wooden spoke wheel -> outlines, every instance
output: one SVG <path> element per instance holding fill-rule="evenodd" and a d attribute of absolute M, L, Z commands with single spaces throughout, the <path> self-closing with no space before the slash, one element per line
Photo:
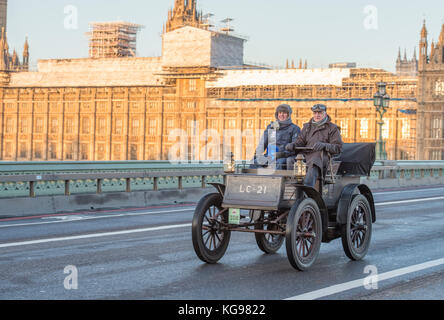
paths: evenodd
<path fill-rule="evenodd" d="M 315 201 L 309 197 L 300 202 L 296 202 L 291 209 L 287 220 L 286 235 L 286 244 L 287 254 L 290 264 L 295 268 L 302 271 L 309 269 L 313 264 L 318 256 L 322 239 L 322 225 L 320 211 Z"/>
<path fill-rule="evenodd" d="M 221 208 L 222 199 L 221 195 L 217 193 L 213 193 L 205 196 L 200 200 L 195 210 L 192 222 L 192 240 L 194 249 L 198 257 L 203 261 L 209 263 L 216 263 L 222 258 L 225 253 L 230 240 L 231 232 L 225 228 L 222 223 L 228 223 L 228 211 Z"/>
<path fill-rule="evenodd" d="M 347 223 L 341 227 L 341 231 L 342 243 L 345 254 L 352 260 L 360 260 L 366 255 L 370 244 L 372 231 L 372 221 L 370 205 L 366 197 L 362 195 L 356 195 L 353 199 L 349 207 L 347 217 Z"/>
<path fill-rule="evenodd" d="M 277 252 L 281 247 L 285 238 L 284 235 L 280 234 L 270 233 L 256 232 L 255 237 L 257 244 L 260 249 L 267 254 L 272 254 Z M 280 231 L 281 229 L 278 224 L 268 224 L 264 225 L 262 222 L 266 219 L 271 217 L 268 212 L 267 216 L 263 216 L 267 213 L 262 213 L 261 218 L 255 226 L 256 231 L 257 230 Z"/>

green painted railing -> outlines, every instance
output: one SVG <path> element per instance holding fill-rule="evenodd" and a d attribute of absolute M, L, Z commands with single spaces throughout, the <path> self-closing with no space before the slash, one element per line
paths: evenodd
<path fill-rule="evenodd" d="M 0 198 L 28 197 L 60 195 L 89 194 L 94 193 L 172 190 L 191 188 L 205 188 L 210 183 L 224 183 L 223 164 L 219 162 L 195 162 L 187 163 L 163 161 L 115 161 L 73 162 L 69 161 L 57 162 L 0 162 Z M 375 163 L 369 176 L 363 179 L 369 182 L 390 179 L 424 179 L 444 179 L 444 161 L 384 161 Z M 237 165 L 247 165 L 247 161 L 241 161 Z"/>
<path fill-rule="evenodd" d="M 200 162 L 185 163 L 164 161 L 120 161 L 70 162 L 66 161 L 60 162 L 0 162 L 0 198 L 23 197 L 29 196 L 62 195 L 115 192 L 149 191 L 154 190 L 195 188 L 206 187 L 208 183 L 218 183 L 223 182 L 222 169 L 222 163 Z"/>

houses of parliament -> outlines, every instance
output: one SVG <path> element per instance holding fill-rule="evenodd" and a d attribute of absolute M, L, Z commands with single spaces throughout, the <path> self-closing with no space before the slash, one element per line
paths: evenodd
<path fill-rule="evenodd" d="M 429 44 L 425 22 L 420 33 L 419 52 L 416 71 L 394 74 L 384 70 L 336 65 L 323 69 L 311 69 L 301 62 L 296 68 L 293 62 L 280 70 L 244 63 L 244 46 L 246 39 L 233 33 L 230 26 L 216 30 L 205 16 L 198 12 L 196 0 L 175 0 L 174 7 L 168 11 L 162 34 L 162 54 L 158 57 L 136 57 L 135 52 L 135 36 L 141 26 L 124 22 L 95 23 L 90 25 L 90 54 L 89 58 L 38 60 L 37 71 L 29 71 L 29 45 L 26 39 L 21 60 L 18 53 L 9 54 L 6 32 L 2 32 L 0 43 L 0 160 L 13 161 L 82 160 L 167 160 L 178 155 L 180 159 L 197 160 L 221 160 L 225 145 L 231 146 L 236 159 L 251 159 L 257 142 L 266 126 L 273 120 L 276 106 L 282 103 L 289 103 L 293 109 L 292 120 L 300 126 L 311 118 L 310 107 L 317 102 L 327 104 L 333 121 L 339 125 L 344 142 L 375 142 L 379 134 L 377 123 L 378 117 L 372 101 L 379 81 L 386 82 L 391 101 L 382 132 L 385 141 L 389 159 L 424 160 L 444 160 L 444 24 L 438 42 Z M 4 31 L 6 27 L 6 0 L 0 0 L 0 20 Z"/>

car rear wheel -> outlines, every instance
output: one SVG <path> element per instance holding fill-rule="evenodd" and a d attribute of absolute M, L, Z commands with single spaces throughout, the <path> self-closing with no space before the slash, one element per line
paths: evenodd
<path fill-rule="evenodd" d="M 352 260 L 360 260 L 367 254 L 371 240 L 372 230 L 372 221 L 370 205 L 367 199 L 364 195 L 359 194 L 354 197 L 348 209 L 347 219 L 347 223 L 341 226 L 341 233 L 343 249 L 348 258 Z"/>
<path fill-rule="evenodd" d="M 261 250 L 267 254 L 272 254 L 277 252 L 281 247 L 285 238 L 284 235 L 280 234 L 270 233 L 256 232 L 255 235 L 256 242 L 260 250 Z M 268 224 L 264 225 L 263 223 L 264 219 L 270 218 L 270 213 L 265 213 L 263 212 L 259 221 L 255 226 L 255 230 L 280 231 L 281 229 L 278 224 Z"/>

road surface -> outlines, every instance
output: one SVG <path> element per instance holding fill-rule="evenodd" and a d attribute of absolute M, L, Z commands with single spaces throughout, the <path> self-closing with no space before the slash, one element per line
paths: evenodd
<path fill-rule="evenodd" d="M 351 261 L 345 256 L 340 239 L 322 245 L 317 261 L 309 271 L 299 272 L 292 268 L 287 259 L 284 245 L 275 255 L 265 255 L 258 248 L 252 233 L 233 233 L 227 252 L 217 265 L 208 265 L 200 261 L 194 253 L 191 238 L 191 223 L 194 205 L 161 206 L 134 210 L 121 209 L 0 219 L 0 299 L 90 299 L 221 300 L 344 299 L 444 299 L 444 187 L 431 188 L 396 191 L 375 192 L 377 220 L 373 227 L 372 243 L 367 256 L 361 261 Z"/>

